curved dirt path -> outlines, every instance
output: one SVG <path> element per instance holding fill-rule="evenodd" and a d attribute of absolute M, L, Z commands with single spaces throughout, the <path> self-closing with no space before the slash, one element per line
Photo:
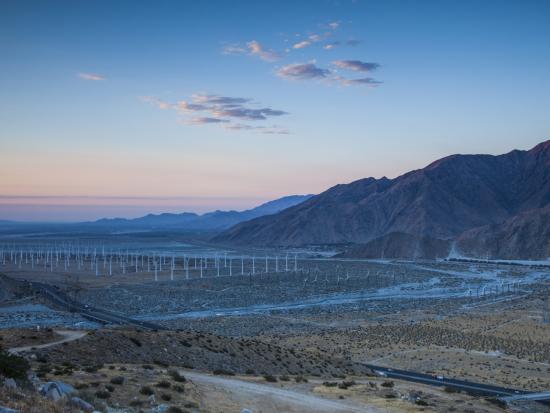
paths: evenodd
<path fill-rule="evenodd" d="M 333 400 L 310 394 L 278 387 L 274 385 L 249 382 L 241 379 L 216 376 L 194 372 L 184 371 L 184 375 L 192 381 L 199 389 L 201 393 L 209 396 L 203 402 L 217 411 L 224 408 L 239 411 L 244 408 L 265 413 L 285 412 L 290 413 L 381 413 L 381 410 L 373 407 L 365 407 L 349 404 L 343 401 Z"/>
<path fill-rule="evenodd" d="M 56 333 L 64 338 L 53 342 L 37 345 L 33 345 L 11 348 L 7 350 L 11 354 L 17 354 L 37 349 L 41 349 L 50 347 L 54 346 L 68 342 L 77 340 L 87 335 L 87 331 L 61 330 L 55 330 L 55 334 Z"/>

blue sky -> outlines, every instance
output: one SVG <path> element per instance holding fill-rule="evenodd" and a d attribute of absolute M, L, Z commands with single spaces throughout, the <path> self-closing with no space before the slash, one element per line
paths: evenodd
<path fill-rule="evenodd" d="M 0 3 L 0 219 L 51 220 L 76 220 L 107 216 L 137 216 L 148 212 L 245 208 L 287 194 L 320 192 L 333 185 L 369 176 L 395 176 L 452 153 L 503 153 L 515 148 L 526 149 L 550 137 L 548 114 L 550 106 L 550 1 L 351 1 L 268 1 L 164 2 L 5 1 Z"/>

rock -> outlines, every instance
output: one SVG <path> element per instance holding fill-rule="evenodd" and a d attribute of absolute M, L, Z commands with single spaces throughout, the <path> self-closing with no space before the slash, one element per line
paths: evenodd
<path fill-rule="evenodd" d="M 0 406 L 0 413 L 19 413 L 19 411 L 15 410 Z"/>
<path fill-rule="evenodd" d="M 70 401 L 72 405 L 81 409 L 86 412 L 90 412 L 94 411 L 94 406 L 93 406 L 89 403 L 77 397 L 71 397 Z"/>
<path fill-rule="evenodd" d="M 161 404 L 151 409 L 151 413 L 166 413 L 169 408 L 170 407 L 164 404 Z"/>
<path fill-rule="evenodd" d="M 48 382 L 43 385 L 40 389 L 40 394 L 54 401 L 56 401 L 63 397 L 66 397 L 75 392 L 74 387 L 62 382 L 56 381 Z"/>
<path fill-rule="evenodd" d="M 61 394 L 58 390 L 57 388 L 53 387 L 46 392 L 44 396 L 49 399 L 53 401 L 57 401 L 61 398 Z"/>
<path fill-rule="evenodd" d="M 5 387 L 11 389 L 15 389 L 18 387 L 17 384 L 13 378 L 9 378 L 5 379 L 3 384 L 4 386 Z"/>

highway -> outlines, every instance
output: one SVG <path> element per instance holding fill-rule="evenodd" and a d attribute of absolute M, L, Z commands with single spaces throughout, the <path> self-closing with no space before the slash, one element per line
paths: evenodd
<path fill-rule="evenodd" d="M 508 402 L 521 401 L 545 401 L 547 405 L 549 400 L 550 402 L 550 390 L 545 392 L 531 393 L 515 395 L 513 396 L 505 397 L 502 399 Z"/>
<path fill-rule="evenodd" d="M 473 394 L 501 398 L 513 396 L 517 396 L 531 394 L 531 392 L 490 385 L 455 379 L 442 377 L 438 378 L 432 375 L 396 369 L 368 364 L 364 364 L 381 376 L 415 382 L 440 387 L 447 387 L 467 392 Z"/>
<path fill-rule="evenodd" d="M 55 304 L 65 309 L 70 312 L 74 312 L 78 313 L 85 318 L 91 321 L 98 322 L 102 324 L 108 324 L 131 325 L 140 328 L 150 330 L 164 330 L 167 329 L 157 324 L 145 321 L 136 320 L 114 312 L 82 304 L 70 298 L 66 294 L 56 287 L 51 285 L 37 282 L 28 282 L 33 289 Z"/>

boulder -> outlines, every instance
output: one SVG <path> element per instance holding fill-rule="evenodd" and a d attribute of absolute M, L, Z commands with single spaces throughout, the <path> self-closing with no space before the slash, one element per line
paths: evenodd
<path fill-rule="evenodd" d="M 63 397 L 67 397 L 71 394 L 75 392 L 74 387 L 65 383 L 57 381 L 51 381 L 53 382 L 48 382 L 43 385 L 40 389 L 40 393 L 51 400 L 56 401 Z"/>
<path fill-rule="evenodd" d="M 19 413 L 19 411 L 4 407 L 0 406 L 0 413 Z"/>
<path fill-rule="evenodd" d="M 17 384 L 13 378 L 8 378 L 4 380 L 3 386 L 10 389 L 15 389 L 18 387 Z"/>
<path fill-rule="evenodd" d="M 93 412 L 94 410 L 94 406 L 78 397 L 71 397 L 70 402 L 72 405 L 86 412 Z"/>
<path fill-rule="evenodd" d="M 168 411 L 169 408 L 170 407 L 164 404 L 161 404 L 151 409 L 151 413 L 164 413 Z"/>

